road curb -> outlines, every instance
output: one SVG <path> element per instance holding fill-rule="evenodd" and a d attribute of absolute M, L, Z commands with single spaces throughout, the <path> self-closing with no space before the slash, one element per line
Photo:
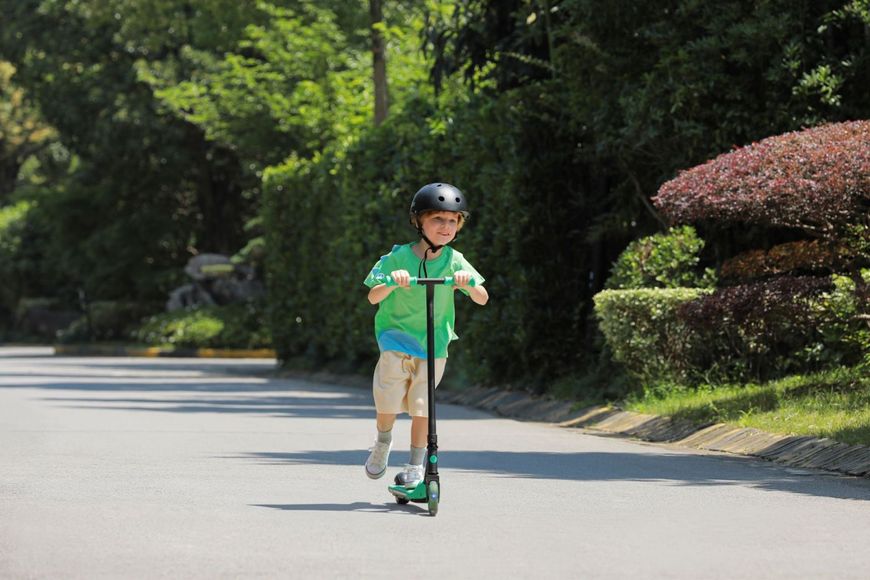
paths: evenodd
<path fill-rule="evenodd" d="M 269 349 L 213 349 L 209 348 L 193 349 L 180 349 L 164 347 L 132 347 L 108 345 L 54 345 L 55 356 L 118 356 L 155 358 L 163 357 L 216 358 L 276 358 L 276 351 Z"/>
<path fill-rule="evenodd" d="M 853 476 L 870 477 L 870 447 L 862 445 L 849 445 L 824 438 L 772 434 L 753 428 L 742 428 L 722 423 L 700 425 L 684 420 L 677 420 L 670 417 L 642 414 L 607 406 L 595 406 L 578 410 L 569 402 L 558 401 L 514 391 L 476 387 L 460 391 L 447 391 L 439 393 L 439 401 L 484 409 L 514 419 L 555 423 L 564 428 L 581 428 L 615 434 L 642 440 L 759 458 L 792 467 L 819 469 Z"/>

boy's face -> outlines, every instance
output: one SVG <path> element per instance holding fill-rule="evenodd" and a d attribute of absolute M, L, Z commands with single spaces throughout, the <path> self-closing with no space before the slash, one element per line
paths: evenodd
<path fill-rule="evenodd" d="M 421 219 L 422 228 L 423 232 L 430 241 L 437 245 L 446 245 L 454 239 L 460 227 L 460 216 L 459 212 L 439 211 L 424 214 Z"/>

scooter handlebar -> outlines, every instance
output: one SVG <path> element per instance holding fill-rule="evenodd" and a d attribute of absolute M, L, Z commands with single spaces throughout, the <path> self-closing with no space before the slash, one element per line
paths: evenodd
<path fill-rule="evenodd" d="M 433 278 L 426 278 L 410 277 L 410 286 L 421 285 L 436 285 L 441 284 L 449 286 L 455 285 L 453 277 Z M 388 286 L 396 286 L 398 285 L 391 276 L 384 275 L 379 277 L 378 280 Z M 476 286 L 476 279 L 470 278 L 468 286 Z"/>

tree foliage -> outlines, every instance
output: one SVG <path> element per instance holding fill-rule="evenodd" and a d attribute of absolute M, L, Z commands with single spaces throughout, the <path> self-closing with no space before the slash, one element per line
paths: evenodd
<path fill-rule="evenodd" d="M 298 11 L 260 3 L 262 24 L 251 24 L 245 27 L 237 44 L 220 58 L 208 51 L 185 48 L 184 56 L 194 67 L 189 79 L 161 78 L 159 67 L 140 66 L 140 75 L 157 88 L 156 95 L 179 116 L 204 129 L 208 138 L 237 150 L 242 158 L 260 168 L 281 162 L 290 152 L 307 158 L 333 141 L 354 134 L 371 117 L 367 105 L 372 92 L 368 80 L 368 62 L 363 51 L 352 50 L 332 11 L 313 4 L 303 4 Z"/>
<path fill-rule="evenodd" d="M 26 161 L 41 152 L 56 140 L 56 132 L 42 120 L 38 110 L 32 103 L 28 102 L 24 91 L 13 82 L 15 68 L 11 63 L 0 61 L 0 202 L 6 201 L 16 186 L 19 172 Z"/>
<path fill-rule="evenodd" d="M 31 194 L 39 200 L 31 216 L 40 235 L 36 240 L 44 262 L 60 274 L 61 286 L 52 292 L 73 297 L 76 289 L 84 289 L 90 298 L 160 297 L 177 276 L 171 271 L 197 250 L 232 251 L 240 244 L 240 218 L 253 209 L 241 194 L 249 186 L 234 155 L 227 149 L 208 143 L 200 129 L 164 112 L 149 87 L 136 77 L 137 39 L 124 38 L 126 12 L 120 3 L 8 2 L 2 6 L 6 23 L 0 36 L 0 50 L 17 68 L 15 80 L 38 105 L 48 123 L 57 129 L 60 141 L 79 159 L 75 171 L 39 187 Z"/>

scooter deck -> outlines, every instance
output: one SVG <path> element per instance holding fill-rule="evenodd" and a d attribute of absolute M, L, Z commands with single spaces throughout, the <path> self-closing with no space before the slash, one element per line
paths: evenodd
<path fill-rule="evenodd" d="M 425 482 L 421 481 L 418 485 L 413 488 L 407 488 L 401 485 L 392 485 L 388 487 L 389 492 L 396 497 L 402 499 L 419 503 L 426 503 L 428 500 L 428 495 Z"/>

